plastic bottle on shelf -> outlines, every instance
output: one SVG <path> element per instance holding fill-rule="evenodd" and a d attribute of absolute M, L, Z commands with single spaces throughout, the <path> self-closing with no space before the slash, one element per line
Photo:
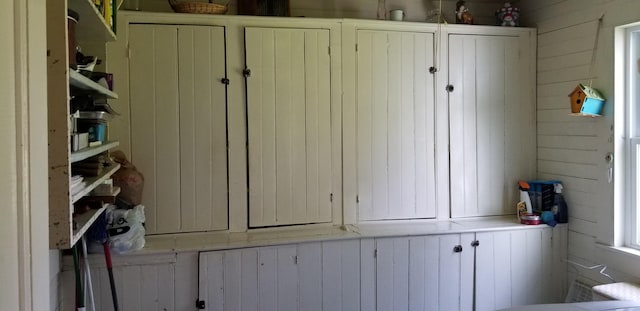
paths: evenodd
<path fill-rule="evenodd" d="M 558 223 L 568 223 L 568 208 L 563 196 L 562 191 L 563 187 L 560 183 L 554 185 L 554 189 L 555 193 L 554 197 L 554 201 L 552 209 L 553 213 L 554 213 L 555 219 Z"/>

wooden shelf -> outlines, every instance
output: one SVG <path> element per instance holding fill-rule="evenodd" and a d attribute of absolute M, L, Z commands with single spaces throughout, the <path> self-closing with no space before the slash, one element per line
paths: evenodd
<path fill-rule="evenodd" d="M 93 93 L 97 93 L 105 96 L 109 98 L 117 99 L 118 95 L 112 91 L 86 77 L 83 75 L 73 70 L 69 69 L 69 81 L 70 85 L 82 90 L 89 91 Z"/>
<path fill-rule="evenodd" d="M 80 161 L 101 153 L 115 147 L 119 145 L 119 141 L 114 141 L 112 142 L 106 142 L 99 146 L 86 148 L 76 151 L 71 153 L 69 160 L 72 163 Z"/>
<path fill-rule="evenodd" d="M 85 178 L 84 182 L 88 185 L 85 188 L 71 196 L 71 203 L 75 203 L 84 196 L 86 195 L 94 189 L 104 181 L 110 177 L 120 168 L 120 164 L 114 163 L 107 171 L 100 175 L 95 177 L 89 178 Z"/>
<path fill-rule="evenodd" d="M 75 11 L 79 14 L 80 18 L 76 27 L 76 35 L 79 42 L 108 42 L 116 40 L 116 36 L 109 25 L 105 21 L 101 14 L 91 0 L 68 0 L 68 8 Z"/>
<path fill-rule="evenodd" d="M 73 217 L 73 220 L 77 227 L 73 232 L 72 240 L 70 242 L 69 248 L 73 246 L 86 232 L 88 229 L 95 221 L 105 210 L 107 205 L 106 204 L 99 209 L 93 209 L 89 210 L 82 214 Z"/>

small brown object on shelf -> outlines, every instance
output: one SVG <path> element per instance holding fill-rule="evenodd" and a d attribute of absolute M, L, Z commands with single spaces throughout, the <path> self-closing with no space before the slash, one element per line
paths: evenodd
<path fill-rule="evenodd" d="M 171 7 L 177 13 L 184 13 L 207 14 L 225 14 L 228 9 L 228 4 L 221 4 L 201 2 L 190 2 L 184 1 L 168 0 Z"/>

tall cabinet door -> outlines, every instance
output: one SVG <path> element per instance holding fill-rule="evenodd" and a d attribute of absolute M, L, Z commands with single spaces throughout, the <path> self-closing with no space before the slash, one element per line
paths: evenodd
<path fill-rule="evenodd" d="M 247 75 L 247 96 L 249 160 L 249 225 L 253 227 L 328 222 L 332 222 L 331 197 L 331 170 L 331 97 L 329 31 L 322 29 L 245 28 L 245 34 Z"/>
<path fill-rule="evenodd" d="M 358 217 L 359 221 L 393 219 L 434 218 L 436 214 L 435 197 L 435 124 L 434 79 L 428 68 L 433 66 L 433 33 L 359 30 L 357 34 L 357 161 Z"/>
<path fill-rule="evenodd" d="M 226 128 L 226 87 L 219 81 L 226 76 L 224 28 L 203 26 L 137 25 L 130 25 L 130 68 L 131 150 L 133 162 L 146 178 L 142 202 L 145 208 L 147 233 L 170 233 L 227 229 L 228 223 Z"/>
<path fill-rule="evenodd" d="M 531 68 L 533 52 L 528 51 L 528 45 L 521 43 L 530 41 L 517 36 L 459 35 L 449 35 L 449 84 L 453 87 L 449 94 L 450 128 L 450 159 L 451 211 L 452 217 L 482 216 L 512 214 L 517 200 L 517 180 L 531 178 L 535 172 L 535 98 L 531 86 L 536 84 L 532 81 Z"/>

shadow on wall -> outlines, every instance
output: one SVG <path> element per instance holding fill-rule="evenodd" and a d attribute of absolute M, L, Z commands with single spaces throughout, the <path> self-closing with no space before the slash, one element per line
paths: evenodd
<path fill-rule="evenodd" d="M 378 0 L 290 0 L 291 16 L 296 16 L 322 18 L 342 18 L 377 19 Z M 421 1 L 409 0 L 384 0 L 387 14 L 391 10 L 399 9 L 405 11 L 405 21 L 422 22 L 436 20 L 434 16 L 440 8 L 440 0 L 425 0 Z M 503 6 L 503 1 L 483 0 L 481 1 L 470 1 L 468 7 L 477 25 L 496 25 L 495 11 Z M 173 12 L 167 0 L 139 0 L 141 11 L 166 12 Z M 447 22 L 455 24 L 455 12 L 457 0 L 443 0 L 441 4 L 443 14 Z M 216 3 L 228 3 L 229 9 L 227 14 L 232 15 L 237 14 L 237 0 L 212 0 Z M 175 1 L 208 2 L 208 0 L 177 0 Z"/>

